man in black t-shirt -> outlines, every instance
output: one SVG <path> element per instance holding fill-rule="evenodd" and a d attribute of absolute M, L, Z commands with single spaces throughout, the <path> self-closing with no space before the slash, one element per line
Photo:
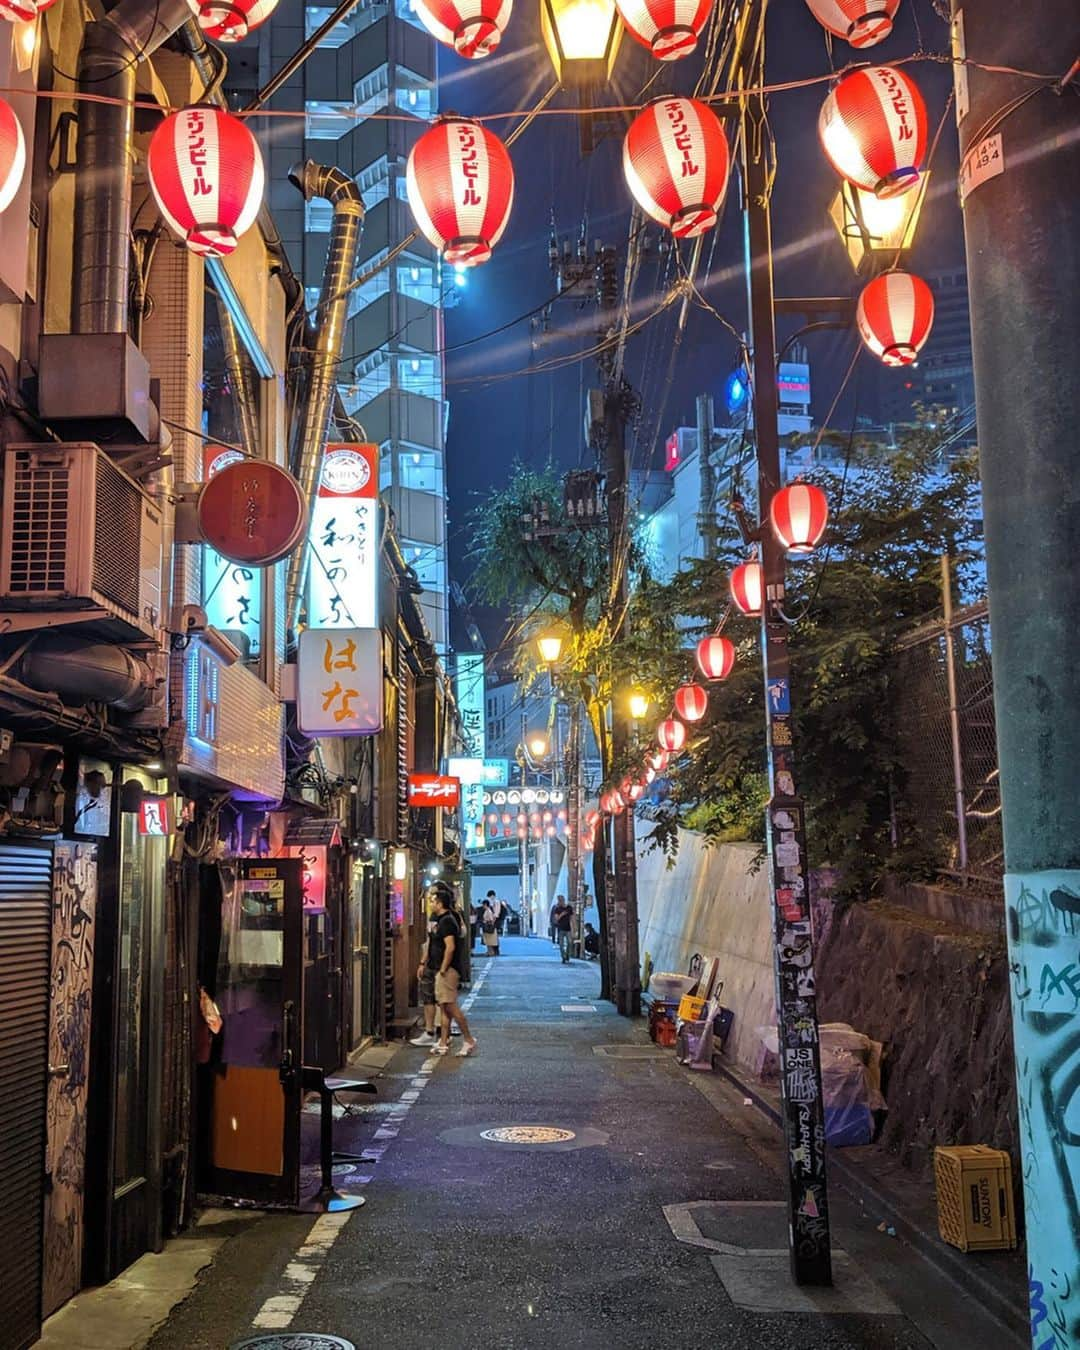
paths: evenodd
<path fill-rule="evenodd" d="M 573 908 L 567 902 L 565 896 L 559 895 L 554 909 L 552 913 L 552 919 L 558 942 L 562 963 L 569 963 L 570 958 L 573 912 Z"/>
<path fill-rule="evenodd" d="M 434 1049 L 435 1054 L 448 1054 L 451 1020 L 456 1021 L 461 1029 L 464 1041 L 457 1057 L 466 1057 L 474 1053 L 478 1043 L 472 1035 L 467 1021 L 458 1003 L 458 994 L 461 978 L 461 955 L 460 950 L 462 927 L 452 911 L 453 896 L 450 887 L 442 882 L 436 882 L 431 890 L 431 912 L 436 922 L 428 942 L 427 967 L 434 972 L 435 996 L 442 1013 L 439 1044 Z"/>

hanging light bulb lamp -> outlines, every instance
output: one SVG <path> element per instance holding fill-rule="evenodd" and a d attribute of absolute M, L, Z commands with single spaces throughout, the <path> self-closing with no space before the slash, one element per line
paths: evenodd
<path fill-rule="evenodd" d="M 11 203 L 19 189 L 25 172 L 26 158 L 25 139 L 21 124 L 10 104 L 0 98 L 0 212 L 4 211 Z"/>
<path fill-rule="evenodd" d="M 670 753 L 675 753 L 681 750 L 686 743 L 687 733 L 685 725 L 676 718 L 668 718 L 661 722 L 657 729 L 657 740 L 660 747 Z"/>
<path fill-rule="evenodd" d="M 469 59 L 481 59 L 490 55 L 498 48 L 511 15 L 512 0 L 413 0 L 415 10 L 422 23 L 438 41 L 454 50 L 459 56 Z"/>
<path fill-rule="evenodd" d="M 828 522 L 828 503 L 824 492 L 814 485 L 798 481 L 783 488 L 774 495 L 770 504 L 770 520 L 774 533 L 787 551 L 796 554 L 807 554 L 813 551 L 822 538 Z"/>
<path fill-rule="evenodd" d="M 857 50 L 877 45 L 891 34 L 894 18 L 899 8 L 900 0 L 807 0 L 808 7 L 821 25 L 834 36 L 845 40 Z"/>
<path fill-rule="evenodd" d="M 147 154 L 147 168 L 152 193 L 168 226 L 196 255 L 222 258 L 235 250 L 240 239 L 253 223 L 262 203 L 264 190 L 264 165 L 257 141 L 244 122 L 216 107 L 197 105 L 168 115 L 153 132 Z"/>
<path fill-rule="evenodd" d="M 824 152 L 836 171 L 847 181 L 884 199 L 900 195 L 917 186 L 924 166 L 928 142 L 928 122 L 925 104 L 915 83 L 901 70 L 888 66 L 859 68 L 840 78 L 827 97 L 819 115 L 819 133 Z"/>
<path fill-rule="evenodd" d="M 733 602 L 738 610 L 744 615 L 751 617 L 760 617 L 762 612 L 763 586 L 761 564 L 755 560 L 738 565 L 730 575 L 729 587 Z"/>
<path fill-rule="evenodd" d="M 717 634 L 700 640 L 696 648 L 696 658 L 699 668 L 706 679 L 715 681 L 726 679 L 730 674 L 735 662 L 735 645 L 727 638 Z"/>
<path fill-rule="evenodd" d="M 277 7 L 278 0 L 187 0 L 203 34 L 217 43 L 229 43 L 241 41 L 266 21 Z"/>
<path fill-rule="evenodd" d="M 713 0 L 616 0 L 617 7 L 627 30 L 634 39 L 647 48 L 656 59 L 664 62 L 682 59 L 694 51 L 712 8 Z"/>
<path fill-rule="evenodd" d="M 430 128 L 415 144 L 406 163 L 407 196 L 418 229 L 450 265 L 467 268 L 487 261 L 506 228 L 514 198 L 514 172 L 508 151 L 499 138 L 474 121 L 451 117 Z"/>
<path fill-rule="evenodd" d="M 934 316 L 934 299 L 929 285 L 919 277 L 903 271 L 892 271 L 875 278 L 860 293 L 856 310 L 857 327 L 864 345 L 887 366 L 896 367 L 913 364 L 931 332 Z"/>
<path fill-rule="evenodd" d="M 674 238 L 695 238 L 715 226 L 726 191 L 730 165 L 730 153 L 720 120 L 708 106 L 694 99 L 669 96 L 655 100 L 637 115 L 625 135 L 623 150 L 624 175 L 636 202 L 651 218 L 670 229 Z"/>
<path fill-rule="evenodd" d="M 704 717 L 708 704 L 708 697 L 705 690 L 698 684 L 688 684 L 680 687 L 676 690 L 674 697 L 675 708 L 678 715 L 685 722 L 698 722 Z"/>

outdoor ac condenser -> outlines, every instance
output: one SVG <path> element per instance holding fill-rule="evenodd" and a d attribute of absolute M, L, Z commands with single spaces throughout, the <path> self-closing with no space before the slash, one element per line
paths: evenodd
<path fill-rule="evenodd" d="M 35 443 L 9 445 L 3 449 L 2 534 L 0 538 L 0 609 L 28 612 L 95 611 L 95 627 L 109 629 L 120 639 L 154 638 L 161 623 L 162 512 L 156 503 L 94 443 Z"/>

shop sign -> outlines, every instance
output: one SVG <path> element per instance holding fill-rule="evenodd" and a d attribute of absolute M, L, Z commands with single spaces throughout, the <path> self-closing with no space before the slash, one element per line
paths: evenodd
<path fill-rule="evenodd" d="M 252 567 L 266 566 L 286 556 L 298 545 L 307 527 L 308 511 L 299 483 L 283 468 L 268 461 L 246 458 L 219 468 L 201 489 L 197 509 L 200 529 L 207 544 L 223 557 L 235 563 Z"/>
<path fill-rule="evenodd" d="M 485 698 L 485 655 L 481 653 L 458 653 L 455 680 L 455 696 L 461 718 L 466 751 L 470 757 L 484 760 L 486 745 Z"/>
<path fill-rule="evenodd" d="M 258 657 L 261 648 L 262 573 L 253 566 L 234 562 L 208 546 L 204 546 L 203 563 L 203 606 L 210 624 L 220 630 L 243 634 L 247 640 L 245 658 Z M 204 448 L 203 479 L 207 482 L 223 469 L 233 464 L 244 462 L 245 456 L 238 450 L 209 445 Z"/>
<path fill-rule="evenodd" d="M 143 836 L 165 837 L 173 833 L 173 818 L 172 801 L 169 796 L 147 794 L 142 797 L 139 806 L 139 834 Z"/>
<path fill-rule="evenodd" d="M 320 912 L 326 910 L 327 876 L 327 846 L 318 844 L 302 844 L 285 845 L 282 856 L 300 859 L 302 866 L 302 903 L 305 912 Z"/>
<path fill-rule="evenodd" d="M 459 779 L 445 775 L 425 774 L 408 774 L 408 806 L 413 807 L 434 807 L 453 808 L 459 806 L 461 801 L 461 784 Z"/>
<path fill-rule="evenodd" d="M 498 787 L 505 786 L 508 778 L 508 760 L 504 758 L 486 759 L 471 757 L 450 757 L 447 761 L 447 774 L 459 778 L 463 785 L 481 784 L 486 787 Z"/>
<path fill-rule="evenodd" d="M 308 611 L 313 626 L 321 628 L 375 628 L 378 624 L 379 537 L 378 518 L 378 446 L 366 444 L 329 444 L 325 452 L 316 499 L 313 506 L 310 532 L 311 556 L 308 572 Z"/>
<path fill-rule="evenodd" d="M 383 723 L 383 670 L 381 629 L 376 628 L 310 628 L 302 631 L 299 638 L 297 668 L 297 718 L 300 731 L 307 736 L 369 735 L 381 731 Z"/>

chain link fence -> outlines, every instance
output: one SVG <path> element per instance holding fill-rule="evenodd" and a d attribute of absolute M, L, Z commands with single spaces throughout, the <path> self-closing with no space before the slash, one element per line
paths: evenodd
<path fill-rule="evenodd" d="M 898 848 L 925 847 L 940 871 L 968 883 L 999 884 L 1004 868 L 988 613 L 985 601 L 920 626 L 901 639 L 897 663 L 898 711 L 905 782 L 899 787 L 894 814 L 894 842 Z"/>

